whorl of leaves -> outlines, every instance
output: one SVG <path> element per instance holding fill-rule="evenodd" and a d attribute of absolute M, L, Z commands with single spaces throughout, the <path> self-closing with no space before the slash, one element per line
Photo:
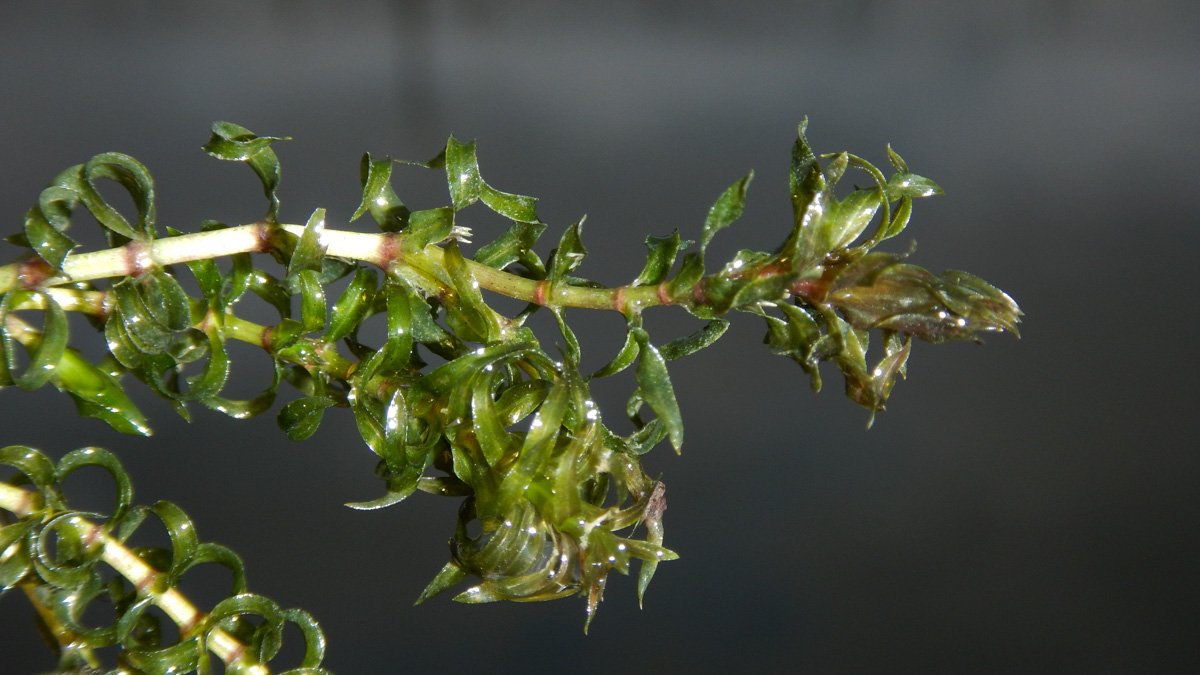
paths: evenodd
<path fill-rule="evenodd" d="M 278 423 L 294 441 L 312 436 L 328 408 L 349 407 L 365 442 L 377 456 L 385 494 L 350 506 L 366 509 L 392 505 L 419 491 L 464 498 L 451 543 L 451 559 L 420 596 L 420 602 L 472 576 L 479 581 L 455 597 L 464 602 L 539 600 L 584 592 L 590 622 L 610 571 L 629 573 L 632 560 L 640 560 L 639 597 L 661 561 L 677 557 L 662 545 L 663 485 L 645 475 L 638 458 L 663 440 L 680 449 L 684 427 L 666 364 L 714 343 L 730 325 L 726 317 L 736 309 L 765 319 L 769 349 L 797 361 L 820 388 L 819 363 L 832 360 L 843 373 L 849 397 L 873 412 L 882 409 L 897 377 L 905 374 L 912 336 L 930 341 L 973 338 L 979 331 L 1015 330 L 1021 312 L 1003 292 L 964 272 L 935 275 L 871 248 L 906 229 L 915 199 L 941 193 L 889 149 L 892 177 L 847 152 L 828 156 L 823 167 L 799 129 L 789 174 L 794 220 L 783 244 L 773 252 L 743 250 L 713 272 L 705 259 L 710 241 L 742 216 L 752 173 L 735 182 L 712 204 L 696 246 L 678 236 L 648 237 L 646 266 L 629 286 L 607 289 L 576 274 L 585 257 L 581 222 L 567 228 L 552 252 L 544 258 L 533 249 L 546 227 L 537 216 L 535 199 L 494 189 L 480 174 L 475 145 L 451 138 L 437 158 L 412 165 L 446 172 L 450 205 L 412 211 L 392 189 L 394 160 L 363 156 L 360 173 L 364 197 L 353 217 L 369 215 L 397 247 L 382 272 L 326 254 L 326 212 L 318 208 L 298 237 L 278 224 L 280 164 L 271 145 L 280 138 L 261 137 L 235 124 L 217 123 L 206 151 L 220 159 L 246 162 L 261 180 L 270 208 L 258 224 L 267 234 L 264 247 L 284 268 L 278 277 L 254 266 L 250 253 L 236 253 L 226 272 L 209 258 L 188 263 L 201 297 L 188 297 L 170 268 L 148 265 L 105 286 L 55 277 L 77 244 L 67 233 L 72 210 L 81 204 L 101 223 L 112 245 L 156 239 L 154 188 L 146 167 L 124 155 L 108 153 L 60 174 L 26 216 L 24 232 L 9 239 L 26 249 L 29 273 L 0 301 L 0 382 L 32 389 L 49 382 L 74 397 L 81 414 L 100 418 L 123 432 L 149 434 L 145 420 L 123 391 L 119 380 L 127 372 L 173 403 L 185 418 L 193 401 L 240 419 L 269 410 L 284 380 L 302 393 L 279 410 Z M 589 376 L 580 373 L 580 345 L 556 299 L 572 288 L 609 292 L 627 322 L 628 340 L 609 363 Z M 230 366 L 225 342 L 232 338 L 258 343 L 273 357 L 274 373 L 260 395 L 244 401 L 222 397 Z M 633 432 L 622 436 L 606 426 L 589 392 L 589 380 L 616 374 L 633 366 L 635 386 L 627 408 Z M 641 324 L 641 311 L 652 304 L 679 305 L 708 323 L 695 334 L 656 344 Z M 526 309 L 512 318 L 493 310 L 482 294 L 477 269 L 536 284 Z M 91 315 L 109 347 L 109 357 L 94 365 L 69 346 L 62 298 Z M 511 222 L 509 228 L 465 257 L 460 212 L 478 203 Z M 559 324 L 560 357 L 551 357 L 524 322 L 545 307 Z M 246 294 L 257 295 L 278 311 L 278 323 L 262 328 L 233 313 Z M 114 180 L 132 196 L 138 217 L 128 221 L 94 189 L 97 179 Z M 382 344 L 368 344 L 358 331 L 365 321 L 381 314 L 387 326 Z M 839 197 L 836 188 L 849 167 L 867 174 L 868 184 Z M 869 332 L 880 329 L 883 354 L 872 365 L 867 358 Z M 14 320 L 17 309 L 41 309 L 41 329 Z M 349 274 L 348 286 L 331 303 L 325 288 Z M 25 368 L 18 367 L 17 342 L 27 351 Z"/>
<path fill-rule="evenodd" d="M 131 480 L 113 454 L 101 448 L 82 448 L 68 453 L 56 464 L 36 449 L 23 446 L 0 447 L 0 467 L 15 470 L 8 483 L 32 486 L 34 496 L 27 514 L 19 518 L 0 518 L 0 597 L 20 586 L 52 614 L 41 619 L 43 630 L 57 641 L 60 672 L 101 667 L 93 651 L 115 645 L 120 648 L 118 665 L 138 672 L 157 673 L 211 672 L 209 643 L 218 628 L 245 645 L 244 656 L 228 666 L 225 673 L 268 662 L 280 652 L 285 624 L 295 624 L 306 643 L 301 664 L 289 673 L 320 674 L 326 639 L 309 613 L 298 609 L 284 609 L 268 598 L 248 592 L 242 561 L 233 551 L 219 544 L 199 541 L 191 519 L 177 506 L 164 500 L 149 506 L 133 505 Z M 231 581 L 229 594 L 192 626 L 180 626 L 180 639 L 172 643 L 156 615 L 146 611 L 193 569 L 210 563 L 228 569 Z M 149 519 L 158 519 L 170 540 L 169 548 L 131 547 L 134 554 L 155 572 L 140 586 L 102 566 L 106 538 L 124 543 Z M 63 492 L 63 483 L 71 473 L 90 468 L 106 471 L 115 483 L 115 504 L 107 515 L 73 510 Z M 93 617 L 109 614 L 88 611 L 97 602 L 111 606 L 112 623 L 96 625 Z"/>

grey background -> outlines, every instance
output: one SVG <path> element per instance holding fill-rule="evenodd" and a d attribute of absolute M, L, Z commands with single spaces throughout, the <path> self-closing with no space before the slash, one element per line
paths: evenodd
<path fill-rule="evenodd" d="M 416 159 L 433 155 L 448 134 L 479 138 L 483 176 L 502 189 L 539 195 L 542 218 L 559 229 L 586 212 L 590 275 L 615 284 L 636 274 L 646 233 L 697 233 L 709 202 L 747 169 L 758 169 L 745 219 L 713 244 L 725 255 L 742 246 L 771 248 L 787 229 L 786 164 L 795 124 L 805 114 L 818 151 L 852 150 L 884 165 L 890 141 L 917 171 L 940 181 L 948 196 L 921 203 L 899 247 L 917 239 L 920 265 L 969 269 L 1007 289 L 1028 313 L 1021 340 L 995 337 L 985 346 L 919 344 L 889 409 L 869 433 L 832 372 L 826 392 L 813 396 L 798 368 L 765 352 L 758 322 L 741 320 L 717 346 L 673 368 L 689 435 L 682 458 L 659 448 L 647 462 L 670 485 L 666 540 L 683 558 L 662 567 L 640 612 L 631 579 L 614 577 L 590 636 L 582 635 L 583 602 L 467 607 L 440 598 L 417 609 L 410 602 L 444 561 L 455 503 L 423 495 L 382 513 L 353 513 L 340 504 L 378 494 L 372 459 L 343 410 L 303 445 L 287 442 L 271 417 L 237 423 L 200 410 L 190 426 L 136 386 L 158 434 L 150 441 L 121 436 L 74 414 L 70 400 L 54 391 L 0 393 L 1 442 L 33 444 L 55 456 L 84 444 L 118 450 L 136 482 L 140 502 L 172 498 L 192 514 L 203 539 L 224 542 L 244 555 L 252 589 L 313 612 L 328 631 L 330 667 L 342 673 L 452 670 L 614 672 L 1169 672 L 1195 669 L 1200 461 L 1194 448 L 1196 297 L 1199 11 L 1187 2 L 636 3 L 599 3 L 204 3 L 37 3 L 0 9 L 0 199 L 12 230 L 55 172 L 107 149 L 129 152 L 151 167 L 159 186 L 160 222 L 188 230 L 205 218 L 248 223 L 262 212 L 257 183 L 245 168 L 214 161 L 198 150 L 216 118 L 297 139 L 281 148 L 283 219 L 302 222 L 319 205 L 344 222 L 358 202 L 357 161 L 363 151 Z M 34 634 L 28 604 L 13 593 L 0 600 L 2 671 L 49 671 L 54 662 Z M 595 335 L 584 344 L 590 366 L 615 350 L 621 320 L 607 315 L 577 317 Z M 444 203 L 437 180 L 407 172 L 396 183 L 403 198 L 421 207 Z M 235 350 L 235 391 L 250 393 L 266 371 L 260 354 Z M 690 328 L 691 322 L 666 312 L 651 325 L 660 341 Z M 598 392 L 617 419 L 624 382 Z M 193 591 L 202 598 L 220 583 L 216 575 Z M 79 324 L 79 342 L 100 341 Z"/>

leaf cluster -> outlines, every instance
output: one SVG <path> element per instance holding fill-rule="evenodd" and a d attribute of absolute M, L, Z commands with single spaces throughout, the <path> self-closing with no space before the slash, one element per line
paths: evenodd
<path fill-rule="evenodd" d="M 11 522 L 0 520 L 0 596 L 21 587 L 42 611 L 39 622 L 58 650 L 60 671 L 101 667 L 96 650 L 115 645 L 120 647 L 119 666 L 141 672 L 212 672 L 210 642 L 230 636 L 245 645 L 245 655 L 229 664 L 225 672 L 245 672 L 253 666 L 269 662 L 280 651 L 285 624 L 295 624 L 306 643 L 302 664 L 290 673 L 320 673 L 325 646 L 323 633 L 307 611 L 281 608 L 271 599 L 248 592 L 242 560 L 235 552 L 220 544 L 199 541 L 192 520 L 175 504 L 163 500 L 149 506 L 133 505 L 131 481 L 114 454 L 102 448 L 88 447 L 69 452 L 56 464 L 36 449 L 23 446 L 0 447 L 0 465 L 17 471 L 8 484 L 32 486 L 29 512 Z M 180 639 L 173 642 L 155 614 L 147 611 L 175 589 L 187 573 L 200 565 L 215 565 L 227 569 L 231 580 L 229 594 L 191 626 L 180 626 Z M 115 545 L 123 545 L 143 524 L 156 519 L 166 531 L 170 548 L 132 547 L 132 554 L 152 571 L 146 578 L 134 580 L 109 573 L 100 565 Z M 115 503 L 107 515 L 72 509 L 62 489 L 67 476 L 88 468 L 108 472 L 115 486 Z M 111 607 L 112 622 L 97 625 L 89 608 L 101 603 Z"/>

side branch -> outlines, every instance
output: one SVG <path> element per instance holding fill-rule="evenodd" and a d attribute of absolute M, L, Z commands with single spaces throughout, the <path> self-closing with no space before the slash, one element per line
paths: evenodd
<path fill-rule="evenodd" d="M 186 635 L 202 622 L 204 615 L 183 594 L 171 587 L 158 594 L 151 590 L 158 573 L 133 552 L 98 526 L 84 518 L 76 516 L 70 522 L 79 532 L 83 539 L 101 547 L 101 559 L 135 587 L 141 595 L 153 597 L 153 601 L 179 628 L 181 635 Z M 268 675 L 268 667 L 254 661 L 244 644 L 222 629 L 216 628 L 207 636 L 207 647 L 221 659 L 227 666 L 252 675 Z M 35 493 L 0 482 L 0 507 L 20 518 L 26 517 L 37 510 L 38 497 Z"/>

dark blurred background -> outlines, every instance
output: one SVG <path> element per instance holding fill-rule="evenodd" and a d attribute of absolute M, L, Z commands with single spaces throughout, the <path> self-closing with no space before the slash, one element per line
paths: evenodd
<path fill-rule="evenodd" d="M 787 230 L 786 165 L 795 125 L 806 114 L 817 151 L 851 150 L 885 166 L 887 142 L 948 195 L 918 204 L 912 226 L 892 248 L 919 242 L 915 263 L 971 270 L 1011 292 L 1027 313 L 1021 341 L 998 335 L 985 346 L 918 344 L 890 407 L 870 431 L 830 370 L 826 392 L 814 396 L 798 367 L 765 351 L 759 322 L 740 320 L 717 346 L 673 367 L 689 436 L 682 458 L 659 448 L 647 464 L 670 485 L 666 540 L 683 558 L 662 566 L 639 612 L 632 579 L 614 577 L 589 637 L 582 634 L 583 601 L 469 607 L 440 598 L 416 609 L 411 602 L 444 561 L 456 503 L 424 495 L 382 512 L 358 513 L 340 505 L 380 493 L 371 458 L 346 411 L 335 411 L 309 442 L 289 443 L 269 416 L 239 423 L 200 409 L 188 426 L 138 384 L 134 388 L 158 433 L 150 440 L 119 436 L 96 421 L 77 418 L 68 398 L 52 390 L 0 392 L 1 443 L 39 446 L 53 456 L 92 443 L 119 451 L 143 503 L 169 497 L 193 515 L 202 538 L 234 546 L 247 562 L 251 589 L 315 613 L 329 635 L 328 666 L 343 674 L 476 669 L 488 672 L 1194 672 L 1199 651 L 1200 460 L 1194 446 L 1196 351 L 1197 152 L 1200 148 L 1200 6 L 1189 2 L 1011 2 L 631 3 L 380 2 L 33 3 L 0 9 L 0 194 L 11 232 L 53 174 L 98 152 L 118 149 L 140 158 L 157 176 L 160 223 L 193 230 L 202 219 L 252 222 L 264 209 L 257 182 L 246 168 L 211 160 L 199 150 L 214 119 L 234 120 L 260 133 L 296 137 L 281 147 L 283 220 L 300 223 L 319 205 L 343 224 L 359 201 L 358 160 L 363 151 L 421 160 L 435 154 L 449 134 L 479 139 L 483 176 L 501 189 L 540 196 L 548 246 L 567 224 L 586 212 L 590 276 L 616 284 L 637 274 L 646 233 L 697 235 L 710 201 L 747 169 L 758 169 L 745 219 L 713 243 L 720 253 L 775 246 Z M 19 593 L 0 598 L 1 670 L 17 673 L 51 671 L 55 660 L 35 636 L 31 609 Z M 610 356 L 622 331 L 619 316 L 579 316 L 589 368 Z M 396 190 L 419 208 L 445 203 L 437 178 L 399 171 Z M 266 372 L 263 355 L 235 349 L 234 393 L 250 394 Z M 658 340 L 690 329 L 693 322 L 665 311 L 651 323 Z M 598 392 L 619 419 L 622 382 Z M 101 340 L 77 323 L 79 343 Z"/>

